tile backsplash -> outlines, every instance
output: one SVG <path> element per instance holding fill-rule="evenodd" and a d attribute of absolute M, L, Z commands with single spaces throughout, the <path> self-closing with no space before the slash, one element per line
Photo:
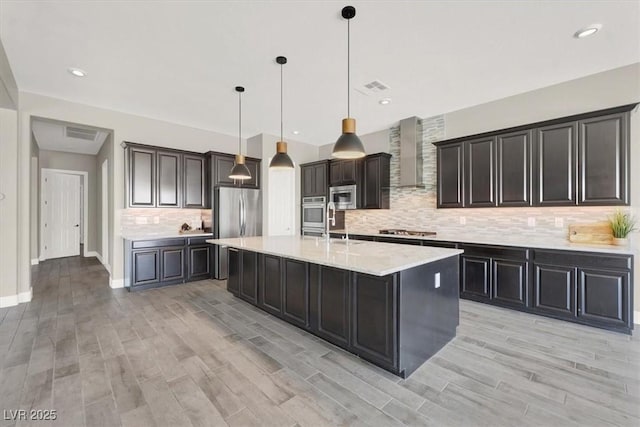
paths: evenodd
<path fill-rule="evenodd" d="M 183 223 L 188 223 L 193 229 L 201 228 L 203 220 L 205 223 L 205 227 L 212 227 L 212 213 L 210 209 L 197 209 L 143 208 L 131 208 L 120 210 L 120 216 L 121 232 L 123 236 L 143 236 L 164 235 L 178 232 Z"/>
<path fill-rule="evenodd" d="M 435 231 L 440 234 L 463 233 L 489 237 L 518 235 L 554 239 L 566 239 L 568 235 L 568 225 L 575 223 L 588 223 L 606 220 L 618 207 L 572 207 L 441 209 L 436 209 L 436 147 L 431 143 L 444 139 L 446 124 L 443 115 L 418 120 L 417 132 L 422 144 L 423 166 L 423 188 L 398 188 L 400 171 L 400 135 L 399 126 L 391 128 L 389 134 L 389 151 L 392 155 L 390 167 L 391 175 L 390 210 L 356 210 L 346 211 L 345 222 L 351 232 L 370 232 L 385 228 L 400 228 L 418 230 Z"/>

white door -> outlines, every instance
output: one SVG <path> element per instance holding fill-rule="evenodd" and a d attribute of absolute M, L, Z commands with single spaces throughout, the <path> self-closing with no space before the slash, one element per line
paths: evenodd
<path fill-rule="evenodd" d="M 46 197 L 45 204 L 47 213 L 45 221 L 45 231 L 46 239 L 45 243 L 46 259 L 80 255 L 80 176 L 61 173 L 51 173 L 46 179 Z"/>

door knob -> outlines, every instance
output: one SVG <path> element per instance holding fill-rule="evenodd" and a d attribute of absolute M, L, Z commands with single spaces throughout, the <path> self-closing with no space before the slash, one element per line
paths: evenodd
<path fill-rule="evenodd" d="M 74 227 L 79 227 L 79 224 L 75 224 L 77 225 L 74 225 Z"/>

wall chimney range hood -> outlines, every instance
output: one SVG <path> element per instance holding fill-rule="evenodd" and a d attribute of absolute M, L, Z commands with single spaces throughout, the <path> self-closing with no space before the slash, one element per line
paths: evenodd
<path fill-rule="evenodd" d="M 400 121 L 400 176 L 399 187 L 424 187 L 423 180 L 423 168 L 422 143 L 418 138 L 418 118 L 414 116 Z"/>

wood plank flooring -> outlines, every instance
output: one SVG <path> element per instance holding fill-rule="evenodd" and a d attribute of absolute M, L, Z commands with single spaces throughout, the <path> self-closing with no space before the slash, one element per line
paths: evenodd
<path fill-rule="evenodd" d="M 637 338 L 461 300 L 461 322 L 455 339 L 405 381 L 257 309 L 226 293 L 224 282 L 204 281 L 134 293 L 109 289 L 107 273 L 95 259 L 75 257 L 48 261 L 34 267 L 34 301 L 0 311 L 0 426 L 334 426 L 361 425 L 384 426 L 414 425 L 439 426 L 640 426 L 640 342 Z M 56 421 L 11 420 L 8 410 L 57 410 Z"/>

